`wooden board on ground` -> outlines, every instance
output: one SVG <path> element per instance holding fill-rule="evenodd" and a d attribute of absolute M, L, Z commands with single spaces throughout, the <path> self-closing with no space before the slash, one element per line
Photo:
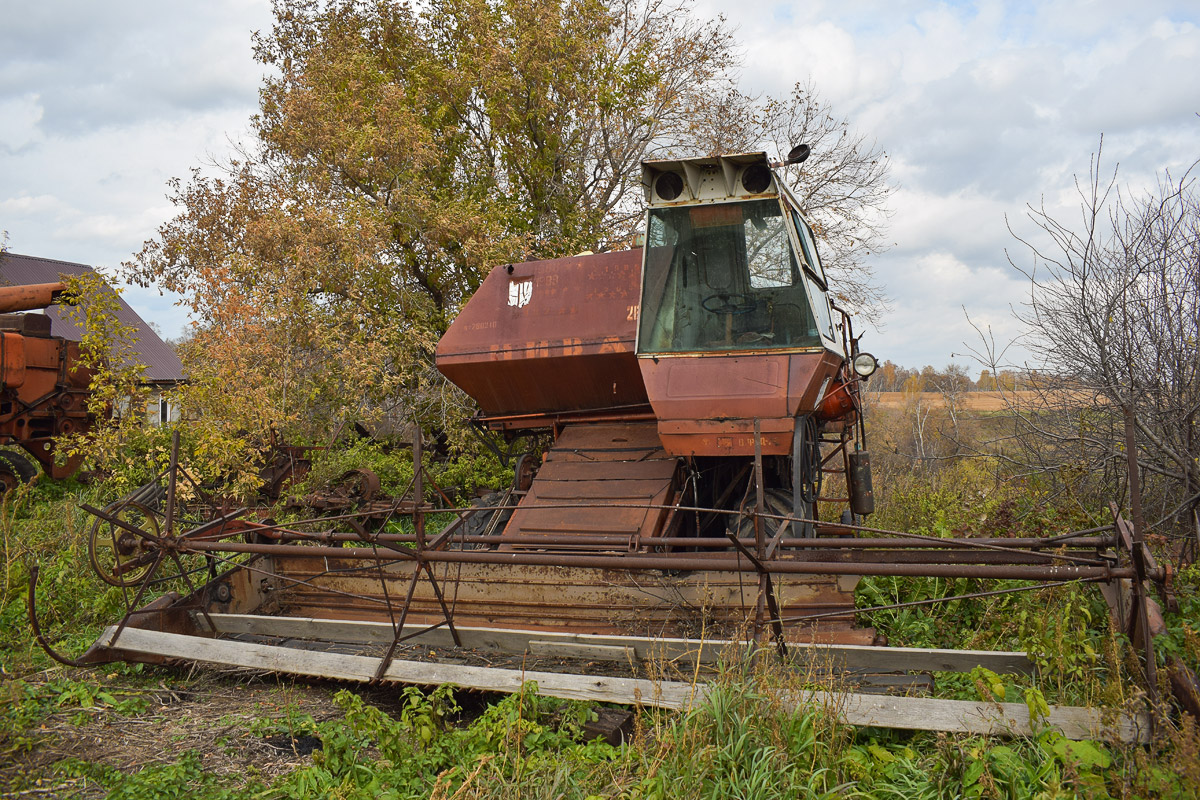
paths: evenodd
<path fill-rule="evenodd" d="M 594 660 L 686 660 L 712 663 L 749 645 L 731 641 L 578 634 L 458 626 L 457 630 L 464 647 L 518 655 L 527 651 L 537 655 L 590 658 Z M 956 650 L 797 643 L 790 643 L 789 652 L 796 661 L 819 669 L 826 668 L 868 672 L 967 672 L 980 665 L 998 674 L 1032 674 L 1034 667 L 1024 652 Z M 357 621 L 210 613 L 218 633 L 389 645 L 395 635 L 390 623 Z M 449 628 L 441 627 L 414 637 L 411 642 L 442 648 L 455 647 Z M 416 634 L 423 626 L 405 625 L 404 635 Z M 204 629 L 205 616 L 195 615 L 196 624 Z"/>
<path fill-rule="evenodd" d="M 541 695 L 679 710 L 687 709 L 702 701 L 710 690 L 709 685 L 639 679 L 524 671 L 396 660 L 389 665 L 383 680 L 422 685 L 452 684 L 463 688 L 515 693 L 528 681 L 536 682 Z M 820 705 L 849 725 L 993 735 L 1032 735 L 1035 731 L 1025 705 L 809 691 L 790 696 L 787 701 L 794 706 Z M 113 644 L 124 651 L 315 677 L 364 682 L 372 679 L 380 661 L 373 657 L 323 652 L 126 628 Z M 1099 709 L 1052 706 L 1044 724 L 1073 739 L 1113 739 L 1125 742 L 1147 742 L 1149 725 L 1144 715 L 1120 714 L 1108 720 Z M 110 626 L 100 641 L 109 643 L 117 629 Z"/>

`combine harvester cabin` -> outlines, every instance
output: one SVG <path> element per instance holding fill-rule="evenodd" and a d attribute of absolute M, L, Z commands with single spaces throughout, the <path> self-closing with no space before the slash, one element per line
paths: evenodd
<path fill-rule="evenodd" d="M 250 521 L 246 510 L 191 522 L 180 498 L 188 477 L 175 458 L 157 483 L 94 514 L 89 551 L 99 577 L 125 589 L 129 612 L 77 661 L 46 649 L 65 663 L 194 660 L 353 680 L 440 683 L 511 691 L 528 677 L 549 694 L 681 707 L 696 697 L 696 687 L 655 685 L 644 679 L 433 665 L 412 658 L 423 647 L 499 652 L 537 659 L 577 659 L 576 672 L 601 661 L 632 667 L 649 658 L 710 662 L 726 647 L 767 643 L 784 655 L 859 673 L 966 670 L 981 664 L 999 673 L 1033 669 L 1025 655 L 877 647 L 873 630 L 855 626 L 855 588 L 862 575 L 1101 582 L 1123 611 L 1122 624 L 1145 633 L 1155 608 L 1144 587 L 1165 575 L 1119 516 L 1111 526 L 1043 539 L 996 537 L 945 539 L 865 528 L 873 501 L 859 389 L 877 363 L 859 349 L 848 315 L 833 304 L 813 228 L 764 153 L 643 163 L 647 213 L 643 248 L 500 266 L 493 269 L 438 344 L 437 367 L 479 404 L 473 424 L 498 447 L 540 443 L 516 460 L 514 482 L 467 508 L 453 508 L 420 467 L 409 492 L 381 519 L 378 509 L 289 525 Z M 1025 708 L 977 704 L 929 719 L 888 699 L 882 706 L 858 699 L 846 718 L 866 724 L 990 731 L 1029 729 Z M 1055 722 L 1070 735 L 1094 735 L 1100 716 L 1082 713 Z M 30 618 L 37 630 L 35 576 L 31 583 Z M 803 145 L 789 154 L 789 165 L 808 155 Z M 1120 736 L 1139 735 L 1128 718 Z"/>

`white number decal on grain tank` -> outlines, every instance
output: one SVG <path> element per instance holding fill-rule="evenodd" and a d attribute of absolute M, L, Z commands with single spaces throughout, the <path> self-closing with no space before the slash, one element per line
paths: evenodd
<path fill-rule="evenodd" d="M 530 279 L 510 282 L 508 300 L 508 305 L 519 308 L 523 307 L 529 303 L 532 295 L 533 281 Z"/>

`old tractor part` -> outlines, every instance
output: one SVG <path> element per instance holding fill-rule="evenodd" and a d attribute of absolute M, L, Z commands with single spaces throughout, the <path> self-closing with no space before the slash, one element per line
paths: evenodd
<path fill-rule="evenodd" d="M 262 465 L 259 471 L 261 482 L 261 494 L 269 501 L 276 502 L 291 485 L 303 480 L 312 467 L 311 452 L 319 448 L 286 444 L 280 440 L 273 428 L 269 435 L 269 441 L 262 451 Z"/>
<path fill-rule="evenodd" d="M 31 460 L 22 454 L 11 450 L 1 450 L 0 455 L 0 492 L 6 492 L 31 481 L 38 475 L 38 468 Z"/>
<path fill-rule="evenodd" d="M 0 288 L 0 442 L 15 444 L 28 452 L 51 478 L 66 478 L 78 468 L 81 457 L 77 456 L 62 464 L 56 463 L 55 442 L 57 437 L 88 432 L 95 421 L 88 409 L 91 371 L 82 366 L 79 343 L 51 335 L 51 319 L 43 314 L 9 313 L 43 308 L 58 300 L 64 289 L 61 283 Z M 26 464 L 8 457 L 8 469 L 0 463 L 0 484 L 8 486 L 15 482 L 28 480 Z"/>
<path fill-rule="evenodd" d="M 151 572 L 159 555 L 160 529 L 157 516 L 150 508 L 135 501 L 124 501 L 107 506 L 93 523 L 88 536 L 88 556 L 91 567 L 102 580 L 111 585 L 121 587 L 137 586 L 143 583 Z"/>
<path fill-rule="evenodd" d="M 196 660 L 349 680 L 449 681 L 492 689 L 508 686 L 508 677 L 412 661 L 422 647 L 462 647 L 514 654 L 539 665 L 538 658 L 634 663 L 661 658 L 710 662 L 762 633 L 803 663 L 862 670 L 968 670 L 980 664 L 996 671 L 1031 670 L 1023 654 L 866 647 L 852 623 L 856 608 L 812 602 L 816 576 L 911 575 L 1025 580 L 1030 583 L 927 601 L 940 602 L 1085 582 L 1120 587 L 1139 577 L 1120 534 L 1123 523 L 1039 538 L 977 537 L 956 540 L 811 520 L 816 536 L 788 535 L 801 521 L 765 509 L 745 512 L 755 533 L 742 536 L 710 535 L 699 537 L 527 532 L 498 543 L 494 535 L 471 535 L 462 529 L 471 509 L 453 510 L 457 520 L 437 531 L 426 523 L 448 511 L 422 501 L 396 513 L 397 527 L 369 533 L 349 515 L 316 532 L 246 521 L 237 512 L 172 535 L 154 535 L 153 513 L 136 516 L 101 511 L 100 520 L 140 537 L 151 569 L 126 590 L 127 613 L 78 660 L 57 653 L 37 625 L 34 577 L 29 592 L 30 616 L 40 641 L 54 657 L 77 666 L 119 659 L 151 662 Z M 730 516 L 729 511 L 676 504 L 553 502 L 546 496 L 535 510 L 553 514 L 615 507 L 649 513 Z M 520 670 L 521 679 L 535 675 L 546 692 L 570 692 L 580 682 L 596 684 L 597 678 Z M 217 574 L 205 583 L 191 582 L 187 571 L 163 569 L 176 558 L 211 558 Z M 1058 717 L 1053 723 L 1072 736 L 1099 736 L 1095 719 L 1078 728 Z M 620 702 L 646 702 L 648 689 L 629 688 L 602 696 Z M 441 496 L 416 461 L 418 496 Z M 1138 737 L 1138 720 L 1127 720 L 1118 735 Z M 1143 570 L 1151 583 L 1165 578 L 1152 562 Z M 572 447 L 582 464 L 599 451 Z M 878 723 L 906 727 L 903 719 L 871 717 Z M 254 545 L 243 540 L 247 529 L 260 534 Z M 761 530 L 775 530 L 763 551 Z M 147 603 L 152 587 L 167 592 Z"/>
<path fill-rule="evenodd" d="M 302 497 L 290 497 L 285 505 L 288 510 L 310 515 L 342 515 L 353 512 L 361 512 L 364 525 L 377 526 L 386 520 L 395 504 L 395 500 L 380 493 L 381 480 L 377 474 L 367 468 L 355 468 L 344 473 L 330 487 L 313 491 Z"/>
<path fill-rule="evenodd" d="M 135 570 L 149 564 L 121 626 L 207 637 L 251 629 L 265 635 L 295 636 L 290 620 L 305 620 L 311 636 L 387 645 L 467 631 L 513 631 L 521 641 L 560 641 L 563 634 L 579 637 L 626 637 L 627 641 L 692 640 L 704 633 L 753 636 L 755 628 L 770 636 L 777 626 L 789 648 L 810 641 L 838 644 L 870 644 L 853 625 L 853 597 L 823 589 L 820 575 L 856 580 L 858 575 L 930 575 L 1053 582 L 1086 581 L 1114 582 L 1136 577 L 1136 570 L 1120 556 L 1111 527 L 1040 539 L 989 537 L 951 539 L 833 525 L 812 519 L 816 537 L 787 535 L 798 521 L 769 511 L 749 513 L 755 529 L 784 531 L 759 552 L 760 535 L 662 536 L 527 532 L 501 537 L 466 534 L 459 522 L 438 531 L 423 530 L 423 517 L 446 511 L 422 504 L 398 514 L 409 533 L 361 532 L 332 520 L 320 534 L 251 522 L 232 515 L 168 536 L 149 512 L 102 511 L 100 530 L 128 532 L 137 537 L 141 553 L 119 552 L 120 575 L 133 589 Z M 211 558 L 219 570 L 213 580 L 188 586 L 188 571 L 169 568 L 175 558 Z M 553 502 L 545 497 L 533 517 L 615 507 L 611 503 Z M 623 502 L 616 509 L 669 514 L 712 513 L 714 509 Z M 181 591 L 153 607 L 142 604 L 147 589 L 170 578 Z M 98 643 L 90 658 L 141 657 L 121 650 L 118 637 Z M 246 529 L 262 534 L 257 545 L 243 541 Z M 383 673 L 389 660 L 376 653 Z M 769 588 L 754 578 L 770 577 Z"/>

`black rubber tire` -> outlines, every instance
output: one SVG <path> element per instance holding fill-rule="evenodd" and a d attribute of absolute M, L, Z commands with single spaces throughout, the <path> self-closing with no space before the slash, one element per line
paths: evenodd
<path fill-rule="evenodd" d="M 484 535 L 491 524 L 493 518 L 498 514 L 498 518 L 492 528 L 492 535 L 497 536 L 502 533 L 513 513 L 514 508 L 510 506 L 499 510 L 486 511 L 482 510 L 467 513 L 463 528 L 463 533 L 468 536 L 479 536 Z M 471 502 L 472 507 L 481 509 L 499 506 L 503 501 L 504 495 L 498 492 L 494 492 Z M 483 548 L 488 546 L 481 544 L 468 544 L 464 547 L 469 550 L 476 547 Z"/>
<path fill-rule="evenodd" d="M 38 475 L 38 468 L 28 457 L 21 453 L 10 450 L 0 450 L 0 488 L 4 491 L 17 485 L 28 483 Z"/>
<path fill-rule="evenodd" d="M 767 514 L 790 517 L 793 513 L 793 499 L 790 493 L 781 489 L 767 489 L 764 493 L 764 510 Z M 753 519 L 747 516 L 728 516 L 727 528 L 741 539 L 754 536 L 754 528 Z M 771 519 L 764 519 L 765 527 L 764 533 L 768 536 L 772 536 L 781 524 L 779 520 Z M 744 508 L 745 513 L 753 512 L 754 506 L 753 495 L 747 502 Z M 790 536 L 797 535 L 791 532 Z"/>

